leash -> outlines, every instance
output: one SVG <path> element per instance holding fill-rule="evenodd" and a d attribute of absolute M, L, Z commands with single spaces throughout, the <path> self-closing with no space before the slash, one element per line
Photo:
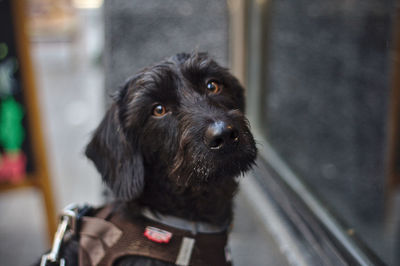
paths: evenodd
<path fill-rule="evenodd" d="M 68 236 L 70 237 L 76 233 L 74 232 L 78 232 L 79 220 L 93 208 L 87 205 L 86 205 L 81 208 L 79 208 L 77 204 L 71 204 L 64 208 L 60 217 L 60 221 L 57 228 L 50 252 L 42 256 L 40 266 L 65 266 L 65 260 L 59 257 L 60 253 L 60 249 L 62 245 L 64 239 Z"/>

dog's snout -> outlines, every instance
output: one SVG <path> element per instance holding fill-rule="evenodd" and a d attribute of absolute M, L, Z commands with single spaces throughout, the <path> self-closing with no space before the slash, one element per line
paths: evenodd
<path fill-rule="evenodd" d="M 206 129 L 204 137 L 204 141 L 208 148 L 215 150 L 219 150 L 230 147 L 235 144 L 239 141 L 239 134 L 237 129 L 230 125 L 222 121 L 218 121 L 210 124 Z"/>

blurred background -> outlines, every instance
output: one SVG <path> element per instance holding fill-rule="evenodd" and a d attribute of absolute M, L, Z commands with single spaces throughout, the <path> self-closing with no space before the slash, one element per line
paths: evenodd
<path fill-rule="evenodd" d="M 15 0 L 0 0 L 0 265 L 31 265 L 50 245 L 49 237 L 55 228 L 56 214 L 70 202 L 100 204 L 106 199 L 99 175 L 83 154 L 85 146 L 110 102 L 110 95 L 130 76 L 143 67 L 179 52 L 206 51 L 224 66 L 229 67 L 247 88 L 247 111 L 260 151 L 257 168 L 242 180 L 235 207 L 235 223 L 230 242 L 235 265 L 400 265 L 400 259 L 400 73 L 400 44 L 399 1 L 395 0 L 303 0 L 299 1 L 249 0 L 206 1 L 202 0 Z"/>

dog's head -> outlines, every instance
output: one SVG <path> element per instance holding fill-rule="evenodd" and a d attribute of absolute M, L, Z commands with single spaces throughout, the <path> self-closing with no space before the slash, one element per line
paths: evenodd
<path fill-rule="evenodd" d="M 256 158 L 256 147 L 246 119 L 243 114 L 244 108 L 244 91 L 237 79 L 230 74 L 227 69 L 221 67 L 204 53 L 194 53 L 192 54 L 180 54 L 145 69 L 128 80 L 116 95 L 115 100 L 97 129 L 86 150 L 86 155 L 94 162 L 104 181 L 113 191 L 117 197 L 123 200 L 130 200 L 139 197 L 147 182 L 162 182 L 171 186 L 184 187 L 208 185 L 212 182 L 220 182 L 227 178 L 234 178 L 250 168 Z"/>

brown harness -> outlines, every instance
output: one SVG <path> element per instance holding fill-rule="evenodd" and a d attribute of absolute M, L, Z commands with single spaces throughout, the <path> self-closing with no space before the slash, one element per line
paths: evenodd
<path fill-rule="evenodd" d="M 203 265 L 227 266 L 231 265 L 230 258 L 226 254 L 227 232 L 217 233 L 199 233 L 195 234 L 190 231 L 179 229 L 159 223 L 155 221 L 140 217 L 134 220 L 124 218 L 121 212 L 113 212 L 111 205 L 98 209 L 93 216 L 84 216 L 80 219 L 79 234 L 80 241 L 79 254 L 79 266 L 110 266 L 119 259 L 126 256 L 142 256 L 159 260 L 178 265 L 182 265 L 205 266 Z M 155 238 L 144 235 L 147 230 L 151 233 L 156 234 Z M 160 232 L 161 236 L 156 236 Z M 157 237 L 161 237 L 159 242 Z"/>

